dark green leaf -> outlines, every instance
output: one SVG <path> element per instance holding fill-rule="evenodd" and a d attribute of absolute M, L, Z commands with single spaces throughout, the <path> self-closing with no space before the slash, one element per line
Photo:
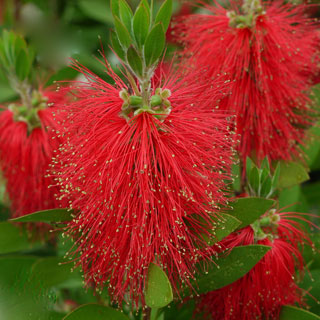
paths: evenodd
<path fill-rule="evenodd" d="M 65 259 L 57 257 L 49 257 L 47 258 L 43 258 L 36 261 L 32 267 L 31 271 L 31 275 L 30 277 L 32 281 L 37 282 L 41 285 L 42 288 L 48 288 L 59 285 L 66 281 L 70 281 L 70 279 L 74 280 L 78 280 L 80 284 L 82 283 L 81 278 L 79 272 L 71 272 L 74 265 L 73 263 L 65 260 Z"/>
<path fill-rule="evenodd" d="M 119 41 L 123 48 L 127 49 L 131 44 L 132 42 L 132 40 L 129 32 L 125 26 L 120 20 L 117 16 L 114 20 L 116 32 L 118 37 Z"/>
<path fill-rule="evenodd" d="M 171 19 L 172 9 L 172 0 L 166 0 L 162 5 L 159 10 L 156 16 L 155 20 L 155 24 L 162 22 L 163 28 L 165 33 L 167 30 Z"/>
<path fill-rule="evenodd" d="M 308 180 L 309 176 L 306 170 L 301 164 L 294 162 L 287 162 L 281 161 L 280 164 L 280 173 L 278 187 L 281 188 L 288 188 L 296 185 Z"/>
<path fill-rule="evenodd" d="M 49 223 L 53 222 L 55 223 L 67 221 L 71 221 L 73 217 L 72 216 L 73 211 L 68 209 L 50 209 L 48 210 L 40 211 L 26 215 L 13 219 L 11 219 L 11 221 L 16 222 L 44 222 Z"/>
<path fill-rule="evenodd" d="M 320 317 L 317 315 L 310 312 L 306 310 L 301 309 L 293 306 L 284 306 L 281 311 L 279 320 L 320 320 Z"/>
<path fill-rule="evenodd" d="M 29 240 L 26 230 L 11 223 L 7 222 L 0 222 L 0 254 L 30 250 L 39 247 L 40 243 Z"/>
<path fill-rule="evenodd" d="M 169 279 L 165 273 L 160 267 L 155 264 L 151 263 L 148 270 L 148 275 L 146 287 L 145 292 L 145 301 L 148 306 L 152 308 L 161 308 L 169 304 L 173 299 L 173 295 L 171 285 Z"/>
<path fill-rule="evenodd" d="M 253 197 L 249 197 L 247 198 L 239 198 L 235 201 L 231 203 L 233 210 L 229 211 L 228 210 L 228 214 L 233 216 L 242 222 L 239 229 L 244 227 L 256 221 L 274 205 L 274 201 L 270 199 L 259 198 Z"/>
<path fill-rule="evenodd" d="M 133 46 L 130 46 L 127 52 L 127 60 L 130 66 L 134 72 L 138 77 L 142 76 L 143 68 L 142 61 L 140 57 L 137 52 Z"/>
<path fill-rule="evenodd" d="M 51 319 L 49 316 L 50 311 L 47 309 L 52 308 L 52 300 L 47 291 L 30 280 L 31 265 L 36 261 L 37 257 L 27 256 L 13 256 L 11 257 L 0 257 L 0 306 L 1 314 L 0 318 L 6 320 L 20 320 Z"/>
<path fill-rule="evenodd" d="M 107 319 L 114 320 L 129 320 L 129 318 L 120 311 L 112 308 L 97 304 L 87 304 L 81 306 L 70 313 L 63 318 L 63 320 L 100 320 L 104 319 L 109 320 Z"/>
<path fill-rule="evenodd" d="M 133 14 L 131 9 L 125 0 L 119 0 L 119 17 L 129 32 L 131 32 L 131 28 L 132 28 L 131 22 L 133 17 Z"/>
<path fill-rule="evenodd" d="M 320 314 L 320 305 L 318 302 L 320 299 L 320 269 L 316 269 L 306 272 L 303 281 L 299 283 L 299 287 L 309 293 L 305 296 L 305 301 L 309 308 L 310 312 L 317 313 L 315 314 Z M 318 252 L 317 255 L 319 256 Z"/>
<path fill-rule="evenodd" d="M 110 35 L 112 47 L 115 52 L 121 60 L 125 61 L 125 53 L 121 45 L 115 32 L 113 31 L 111 31 Z"/>
<path fill-rule="evenodd" d="M 165 34 L 161 23 L 157 23 L 152 29 L 148 35 L 145 43 L 144 52 L 146 66 L 148 67 L 152 65 L 160 58 L 164 48 L 165 44 Z"/>
<path fill-rule="evenodd" d="M 204 274 L 199 275 L 196 279 L 194 285 L 198 294 L 202 294 L 211 291 L 216 290 L 232 283 L 242 277 L 254 267 L 264 256 L 270 249 L 270 247 L 261 245 L 248 245 L 246 246 L 242 246 L 236 247 L 229 253 L 224 256 L 220 256 L 218 259 L 214 257 L 212 258 L 214 263 L 210 264 L 209 270 Z"/>
<path fill-rule="evenodd" d="M 148 34 L 150 21 L 150 14 L 146 8 L 142 3 L 137 9 L 134 16 L 133 21 L 133 29 L 135 38 L 139 47 L 143 47 L 142 46 L 145 42 L 146 38 Z"/>

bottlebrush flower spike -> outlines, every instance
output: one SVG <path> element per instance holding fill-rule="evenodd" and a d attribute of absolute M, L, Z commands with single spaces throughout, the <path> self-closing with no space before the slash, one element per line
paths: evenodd
<path fill-rule="evenodd" d="M 62 140 L 58 137 L 53 139 L 53 135 L 51 129 L 56 126 L 53 113 L 58 109 L 57 105 L 63 102 L 65 99 L 60 92 L 54 92 L 47 89 L 42 92 L 33 91 L 32 106 L 27 107 L 14 104 L 0 114 L 0 153 L 1 167 L 4 176 L 7 182 L 7 191 L 11 202 L 11 206 L 13 217 L 17 217 L 37 211 L 42 210 L 55 208 L 59 206 L 58 202 L 55 195 L 58 191 L 56 187 L 49 189 L 48 186 L 54 183 L 45 177 L 54 151 Z"/>
<path fill-rule="evenodd" d="M 144 93 L 135 92 L 120 80 L 106 63 L 108 75 L 115 81 L 114 87 L 83 67 L 75 66 L 87 77 L 87 82 L 74 84 L 76 101 L 68 107 L 69 116 L 63 125 L 67 141 L 61 148 L 54 162 L 52 174 L 56 176 L 62 191 L 61 197 L 71 198 L 69 207 L 81 211 L 67 227 L 67 233 L 76 239 L 77 249 L 73 252 L 79 256 L 76 265 L 81 265 L 87 283 L 93 281 L 98 289 L 108 285 L 112 299 L 121 303 L 125 295 L 128 301 L 143 302 L 143 292 L 150 263 L 156 263 L 166 271 L 173 285 L 177 288 L 180 281 L 188 283 L 195 271 L 194 266 L 198 260 L 212 254 L 200 234 L 210 235 L 208 230 L 213 228 L 213 219 L 218 216 L 219 206 L 227 203 L 224 190 L 229 176 L 232 152 L 232 134 L 229 129 L 226 112 L 209 112 L 204 99 L 194 99 L 203 88 L 198 84 L 196 74 L 171 73 L 168 78 L 152 79 L 150 100 L 142 103 Z M 160 69 L 157 74 L 163 75 Z"/>
<path fill-rule="evenodd" d="M 206 318 L 218 320 L 228 320 L 239 319 L 243 320 L 260 319 L 279 319 L 279 315 L 282 306 L 286 305 L 303 304 L 302 291 L 295 282 L 296 268 L 300 271 L 304 270 L 303 259 L 300 251 L 305 243 L 313 245 L 297 219 L 305 220 L 302 214 L 294 213 L 277 212 L 272 210 L 254 224 L 230 235 L 226 239 L 221 242 L 222 247 L 231 248 L 241 245 L 259 244 L 271 246 L 271 248 L 260 262 L 242 278 L 231 284 L 218 290 L 210 292 L 200 297 L 199 302 L 197 307 L 199 312 L 205 312 Z"/>
<path fill-rule="evenodd" d="M 230 11 L 218 4 L 205 6 L 213 15 L 192 15 L 181 20 L 176 26 L 175 35 L 184 43 L 186 47 L 183 53 L 186 58 L 193 56 L 192 62 L 197 67 L 206 66 L 209 77 L 214 79 L 218 74 L 226 74 L 226 79 L 232 79 L 230 96 L 220 102 L 220 108 L 224 108 L 235 112 L 237 116 L 237 131 L 241 136 L 239 151 L 245 163 L 246 156 L 254 156 L 260 162 L 266 155 L 272 160 L 289 160 L 301 154 L 298 144 L 302 142 L 305 130 L 313 121 L 312 116 L 313 112 L 309 105 L 308 93 L 311 83 L 310 78 L 314 77 L 315 61 L 317 41 L 317 25 L 305 16 L 306 5 L 299 5 L 283 4 L 283 1 L 266 1 L 261 5 L 259 0 L 245 0 L 239 13 L 239 1 L 230 0 Z"/>

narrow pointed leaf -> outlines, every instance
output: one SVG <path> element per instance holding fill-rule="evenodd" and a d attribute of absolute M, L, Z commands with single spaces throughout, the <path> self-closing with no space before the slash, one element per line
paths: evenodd
<path fill-rule="evenodd" d="M 121 45 L 115 32 L 113 31 L 111 31 L 110 36 L 112 47 L 115 52 L 121 60 L 125 61 L 125 53 Z"/>
<path fill-rule="evenodd" d="M 152 308 L 161 308 L 169 304 L 173 299 L 173 294 L 170 282 L 166 274 L 160 267 L 155 264 L 151 263 L 149 267 L 148 274 L 147 282 L 145 292 L 145 301 L 148 306 Z"/>
<path fill-rule="evenodd" d="M 72 216 L 73 211 L 65 208 L 63 209 L 52 209 L 48 210 L 40 211 L 26 215 L 13 219 L 11 219 L 11 221 L 16 222 L 42 222 L 49 223 L 53 222 L 55 223 L 67 221 L 71 221 L 73 217 Z"/>
<path fill-rule="evenodd" d="M 127 60 L 130 66 L 136 75 L 141 76 L 142 76 L 143 65 L 141 64 L 143 63 L 142 60 L 133 46 L 130 46 L 127 52 Z"/>
<path fill-rule="evenodd" d="M 133 16 L 132 10 L 125 0 L 119 0 L 119 17 L 122 22 L 125 26 L 130 33 L 132 28 L 131 23 Z"/>
<path fill-rule="evenodd" d="M 135 38 L 139 47 L 140 47 L 144 44 L 148 34 L 150 22 L 150 15 L 148 11 L 145 6 L 141 4 L 136 11 L 133 20 L 133 30 Z"/>
<path fill-rule="evenodd" d="M 157 23 L 152 29 L 148 35 L 145 43 L 144 52 L 146 66 L 150 66 L 152 65 L 160 58 L 164 48 L 165 44 L 165 34 L 161 23 Z"/>
<path fill-rule="evenodd" d="M 320 320 L 320 318 L 319 316 L 308 311 L 294 306 L 284 306 L 281 311 L 279 320 Z"/>
<path fill-rule="evenodd" d="M 233 216 L 242 222 L 238 229 L 241 229 L 254 222 L 258 219 L 265 213 L 274 205 L 274 201 L 270 199 L 261 198 L 253 197 L 249 197 L 247 198 L 240 198 L 235 201 L 231 203 L 232 210 L 228 211 L 228 214 Z"/>
<path fill-rule="evenodd" d="M 207 240 L 208 245 L 212 245 L 215 243 L 220 241 L 231 233 L 235 230 L 243 223 L 236 218 L 228 214 L 223 214 L 220 219 L 222 220 L 217 221 L 215 228 L 216 229 L 212 231 L 213 235 L 213 238 Z"/>
<path fill-rule="evenodd" d="M 156 16 L 155 20 L 155 24 L 161 22 L 162 22 L 164 31 L 165 33 L 167 30 L 171 19 L 172 11 L 172 0 L 166 0 L 162 5 L 159 10 Z"/>
<path fill-rule="evenodd" d="M 270 249 L 271 247 L 260 245 L 249 245 L 243 246 L 236 247 L 229 253 L 224 256 L 220 256 L 219 258 L 214 257 L 212 262 L 207 273 L 198 275 L 195 280 L 194 286 L 198 294 L 202 294 L 211 291 L 219 289 L 232 283 L 242 277 L 252 269 L 264 256 Z"/>
<path fill-rule="evenodd" d="M 111 11 L 114 17 L 120 17 L 119 8 L 119 0 L 110 0 L 110 3 Z"/>
<path fill-rule="evenodd" d="M 63 320 L 89 320 L 87 319 L 94 320 L 108 319 L 113 320 L 129 320 L 129 318 L 120 311 L 112 308 L 97 304 L 85 304 L 74 310 L 63 318 Z"/>
<path fill-rule="evenodd" d="M 280 164 L 280 173 L 278 185 L 279 188 L 288 188 L 302 183 L 308 180 L 309 176 L 306 170 L 301 164 L 294 162 L 287 162 L 281 161 Z"/>
<path fill-rule="evenodd" d="M 132 42 L 132 40 L 129 32 L 125 26 L 120 20 L 118 17 L 115 17 L 115 27 L 116 31 L 119 41 L 123 48 L 127 49 L 130 45 Z"/>

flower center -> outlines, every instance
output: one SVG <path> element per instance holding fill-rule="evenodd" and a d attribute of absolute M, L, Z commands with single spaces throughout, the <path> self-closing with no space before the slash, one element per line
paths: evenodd
<path fill-rule="evenodd" d="M 265 12 L 260 2 L 260 0 L 244 0 L 244 2 L 241 8 L 241 10 L 243 14 L 239 14 L 234 11 L 229 11 L 228 10 L 227 15 L 229 19 L 229 23 L 230 27 L 237 28 L 250 28 L 254 26 L 257 18 L 259 16 L 265 14 Z"/>
<path fill-rule="evenodd" d="M 254 231 L 254 235 L 255 241 L 262 240 L 266 238 L 273 240 L 275 237 L 278 225 L 278 223 L 280 220 L 280 216 L 276 211 L 275 209 L 271 209 L 270 211 L 259 219 L 252 223 L 251 226 Z"/>
<path fill-rule="evenodd" d="M 171 102 L 167 99 L 171 96 L 171 92 L 169 89 L 165 89 L 157 88 L 154 95 L 152 95 L 147 103 L 144 103 L 142 96 L 129 95 L 126 89 L 122 89 L 119 93 L 120 98 L 124 101 L 121 110 L 120 116 L 124 118 L 128 121 L 132 118 L 144 112 L 148 112 L 161 121 L 164 121 L 166 117 L 170 114 L 171 110 Z"/>
<path fill-rule="evenodd" d="M 21 121 L 27 123 L 28 127 L 28 133 L 30 133 L 34 128 L 41 127 L 41 123 L 40 119 L 38 115 L 38 111 L 46 108 L 47 106 L 48 98 L 44 96 L 35 89 L 32 93 L 31 108 L 27 106 L 23 105 L 18 105 L 14 103 L 10 104 L 8 108 L 13 114 L 13 119 L 17 122 Z"/>

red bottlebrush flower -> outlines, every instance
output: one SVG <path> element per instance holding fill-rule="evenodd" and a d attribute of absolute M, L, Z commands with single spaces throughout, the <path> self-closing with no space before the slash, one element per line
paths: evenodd
<path fill-rule="evenodd" d="M 56 104 L 62 103 L 64 97 L 58 92 L 52 92 L 48 90 L 41 93 L 34 92 L 33 102 L 35 104 L 32 109 L 28 109 L 24 106 L 12 105 L 0 114 L 0 153 L 1 167 L 4 176 L 7 182 L 7 191 L 11 202 L 11 206 L 13 217 L 17 217 L 37 211 L 42 210 L 55 208 L 59 206 L 55 196 L 58 191 L 56 187 L 49 189 L 49 185 L 54 184 L 46 177 L 54 150 L 58 148 L 61 138 L 55 138 L 50 130 L 56 126 L 53 113 L 57 110 Z"/>
<path fill-rule="evenodd" d="M 257 0 L 249 0 L 243 1 L 243 16 L 239 11 L 239 1 L 233 0 L 229 4 L 234 11 L 229 11 L 216 3 L 216 6 L 205 6 L 213 15 L 192 15 L 183 19 L 176 27 L 175 33 L 179 39 L 185 43 L 186 47 L 183 53 L 185 57 L 193 56 L 192 62 L 197 66 L 206 66 L 209 79 L 214 78 L 219 74 L 225 74 L 226 80 L 231 80 L 231 94 L 220 103 L 220 108 L 224 108 L 235 112 L 237 117 L 237 133 L 241 135 L 239 149 L 243 160 L 248 156 L 254 156 L 258 161 L 268 156 L 272 160 L 289 160 L 301 154 L 298 144 L 302 142 L 305 130 L 313 121 L 311 116 L 313 112 L 309 105 L 308 92 L 311 83 L 310 78 L 314 76 L 317 25 L 304 15 L 306 5 L 293 6 L 282 1 L 264 2 L 262 7 Z"/>
<path fill-rule="evenodd" d="M 230 248 L 241 245 L 259 244 L 271 246 L 271 248 L 259 263 L 243 277 L 235 282 L 219 290 L 213 291 L 201 296 L 197 307 L 199 312 L 205 312 L 207 319 L 224 320 L 278 319 L 282 306 L 287 305 L 302 304 L 302 291 L 295 282 L 296 268 L 301 271 L 303 270 L 303 260 L 300 250 L 304 243 L 312 244 L 304 231 L 299 222 L 290 219 L 293 218 L 305 220 L 300 214 L 294 213 L 282 213 L 271 211 L 271 215 L 267 215 L 260 220 L 259 224 L 253 226 L 249 226 L 231 235 L 221 242 L 223 247 Z"/>
<path fill-rule="evenodd" d="M 188 282 L 195 272 L 194 267 L 198 259 L 205 258 L 213 252 L 204 250 L 206 245 L 199 235 L 208 233 L 207 228 L 213 228 L 212 220 L 219 212 L 218 204 L 226 204 L 225 183 L 229 176 L 232 152 L 232 138 L 225 112 L 208 112 L 205 100 L 194 99 L 202 89 L 196 81 L 196 75 L 185 75 L 178 72 L 166 79 L 153 79 L 159 88 L 153 88 L 152 104 L 161 95 L 163 103 L 145 112 L 141 108 L 131 115 L 124 101 L 129 101 L 128 88 L 107 66 L 108 72 L 115 82 L 114 87 L 82 67 L 77 68 L 87 76 L 87 83 L 76 83 L 76 101 L 69 108 L 69 119 L 63 124 L 67 140 L 54 162 L 53 172 L 66 197 L 71 196 L 70 206 L 81 212 L 69 223 L 67 233 L 76 239 L 78 258 L 76 265 L 81 265 L 87 283 L 93 281 L 99 289 L 109 284 L 110 294 L 113 300 L 120 302 L 126 297 L 137 304 L 143 300 L 143 292 L 149 265 L 152 261 L 163 268 L 174 286 L 179 287 L 178 280 Z M 161 76 L 165 72 L 157 71 Z"/>

